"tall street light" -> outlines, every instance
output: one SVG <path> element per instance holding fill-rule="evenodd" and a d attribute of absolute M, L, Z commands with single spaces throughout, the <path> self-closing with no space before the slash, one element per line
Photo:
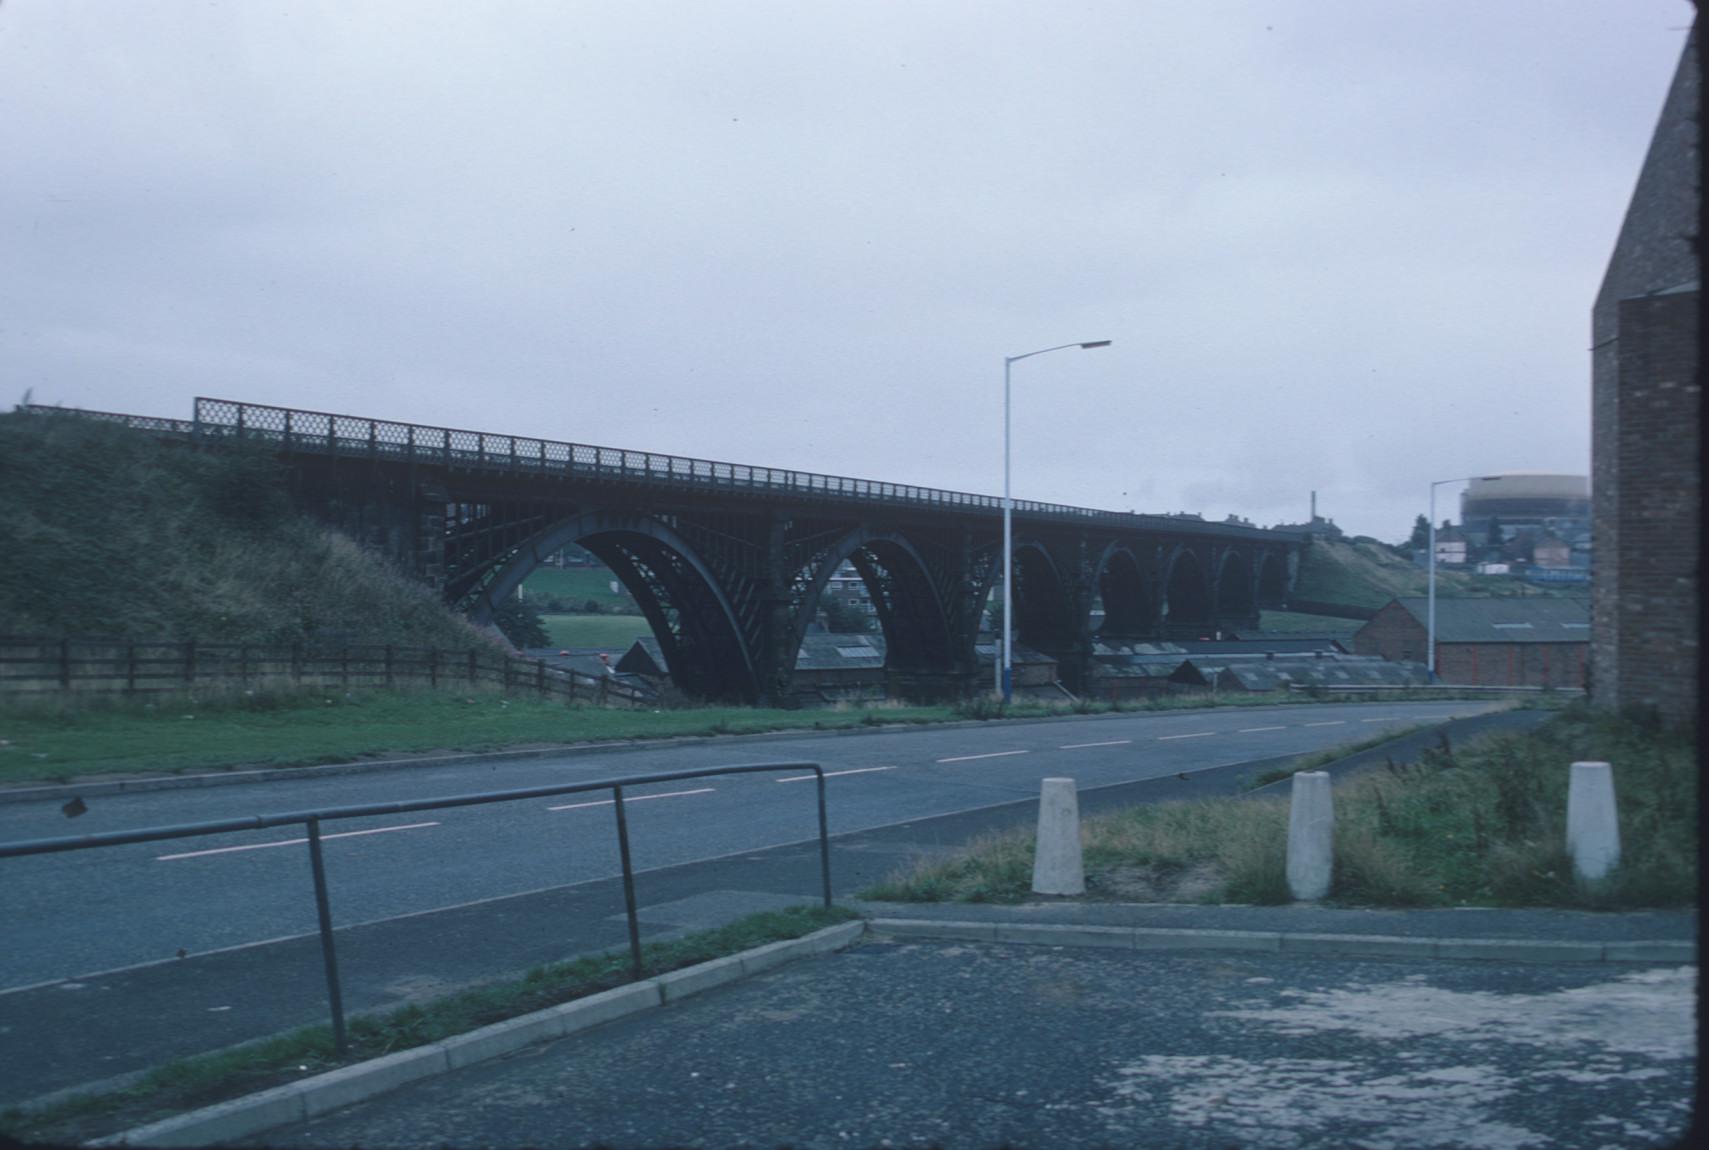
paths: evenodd
<path fill-rule="evenodd" d="M 1427 681 L 1433 684 L 1436 680 L 1435 606 L 1436 600 L 1436 487 L 1448 484 L 1493 479 L 1498 477 L 1482 476 L 1478 477 L 1463 477 L 1434 481 L 1430 484 L 1429 499 L 1427 628 Z"/>
<path fill-rule="evenodd" d="M 1102 340 L 1063 344 L 1008 357 L 1004 361 L 1004 472 L 1003 513 L 1003 630 L 1001 658 L 995 660 L 995 688 L 1005 704 L 1012 701 L 1012 502 L 1010 486 L 1011 394 L 1011 368 L 1013 363 L 1034 356 L 1069 348 L 1090 349 L 1109 347 L 1112 341 Z"/>

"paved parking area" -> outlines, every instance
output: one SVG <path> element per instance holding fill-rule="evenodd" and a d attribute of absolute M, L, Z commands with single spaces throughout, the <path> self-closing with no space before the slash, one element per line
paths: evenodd
<path fill-rule="evenodd" d="M 1690 1124 L 1696 1071 L 1696 967 L 1325 958 L 1222 952 L 1167 953 L 871 939 L 839 954 L 801 962 L 648 1013 L 427 1082 L 253 1140 L 273 1146 L 794 1146 L 798 1147 L 1143 1145 L 1201 1147 L 1612 1147 L 1668 1145 Z"/>

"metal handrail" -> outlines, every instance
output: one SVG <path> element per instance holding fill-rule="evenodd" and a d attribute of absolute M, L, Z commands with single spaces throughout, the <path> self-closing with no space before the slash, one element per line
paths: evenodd
<path fill-rule="evenodd" d="M 632 972 L 637 980 L 642 974 L 641 946 L 624 796 L 624 787 L 713 776 L 787 770 L 812 772 L 816 779 L 823 905 L 829 909 L 832 902 L 824 771 L 818 764 L 805 761 L 735 765 L 575 783 L 326 808 L 90 834 L 0 843 L 0 859 L 32 856 L 301 824 L 306 827 L 320 936 L 335 1040 L 340 1057 L 349 1052 L 320 832 L 320 822 L 398 814 L 606 790 L 613 794 L 627 918 Z"/>
<path fill-rule="evenodd" d="M 497 470 L 589 476 L 607 480 L 699 489 L 711 488 L 1002 513 L 1003 499 L 997 496 L 626 449 L 393 421 L 197 396 L 191 422 L 35 405 L 22 408 L 31 413 L 76 415 L 195 438 L 228 436 L 274 443 L 291 452 L 385 458 Z M 1114 526 L 1253 539 L 1273 539 L 1271 531 L 1250 525 L 1209 522 L 1194 516 L 1123 512 L 1017 499 L 1012 506 L 1016 514 L 1087 521 Z"/>

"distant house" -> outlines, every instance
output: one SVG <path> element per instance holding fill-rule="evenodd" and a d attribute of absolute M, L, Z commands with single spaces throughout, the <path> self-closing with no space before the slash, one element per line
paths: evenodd
<path fill-rule="evenodd" d="M 1435 546 L 1436 562 L 1440 565 L 1464 565 L 1468 560 L 1468 541 L 1466 536 L 1457 528 L 1451 526 L 1437 531 L 1435 535 Z"/>
<path fill-rule="evenodd" d="M 1532 545 L 1532 562 L 1535 566 L 1552 569 L 1563 569 L 1572 566 L 1572 547 L 1551 531 L 1545 530 L 1534 538 Z"/>
<path fill-rule="evenodd" d="M 1436 669 L 1439 682 L 1468 685 L 1584 688 L 1591 620 L 1588 600 L 1572 598 L 1436 598 Z M 1399 662 L 1426 662 L 1428 657 L 1428 600 L 1422 596 L 1393 599 L 1353 636 L 1354 653 Z"/>

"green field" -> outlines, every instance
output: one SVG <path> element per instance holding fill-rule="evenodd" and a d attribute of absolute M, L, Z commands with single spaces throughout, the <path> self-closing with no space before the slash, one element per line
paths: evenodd
<path fill-rule="evenodd" d="M 550 598 L 579 606 L 590 600 L 598 604 L 601 611 L 639 613 L 635 601 L 625 592 L 614 593 L 609 589 L 615 575 L 607 568 L 564 568 L 542 567 L 529 574 L 523 583 L 524 599 L 538 601 Z"/>
<path fill-rule="evenodd" d="M 628 649 L 637 638 L 651 636 L 652 632 L 645 618 L 639 615 L 558 615 L 542 615 L 542 623 L 553 645 L 564 648 L 585 647 L 609 647 L 614 656 Z"/>
<path fill-rule="evenodd" d="M 1282 635 L 1292 634 L 1318 636 L 1349 637 L 1364 624 L 1360 620 L 1282 611 L 1265 610 L 1260 612 L 1262 631 Z"/>

